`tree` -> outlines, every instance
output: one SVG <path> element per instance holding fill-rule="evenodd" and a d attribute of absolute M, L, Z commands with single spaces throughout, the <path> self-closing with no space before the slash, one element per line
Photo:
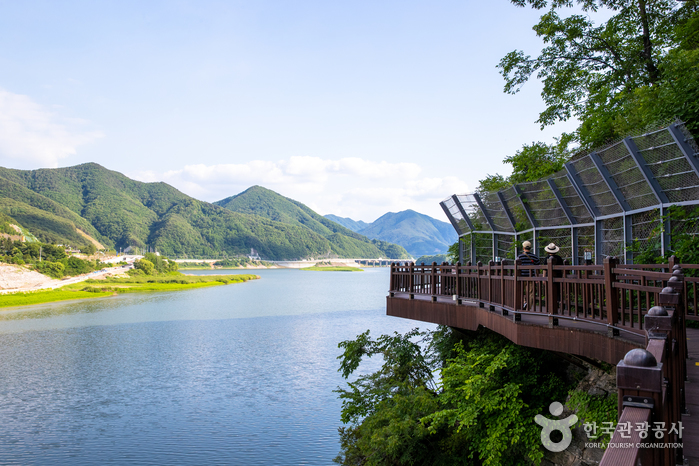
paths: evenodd
<path fill-rule="evenodd" d="M 505 92 L 514 94 L 534 75 L 543 81 L 542 97 L 547 107 L 536 120 L 544 127 L 576 116 L 582 122 L 574 137 L 584 146 L 599 145 L 619 135 L 614 131 L 614 122 L 624 111 L 628 100 L 633 98 L 637 89 L 663 86 L 664 62 L 672 49 L 680 47 L 691 48 L 697 44 L 697 0 L 690 0 L 680 5 L 674 0 L 511 0 L 513 4 L 522 7 L 529 5 L 535 9 L 547 9 L 533 29 L 546 45 L 535 59 L 519 50 L 508 53 L 498 65 L 505 80 Z M 560 16 L 562 9 L 576 5 L 585 12 L 594 12 L 604 8 L 613 15 L 598 27 L 587 15 L 575 14 L 565 17 Z"/>
<path fill-rule="evenodd" d="M 344 351 L 340 358 L 340 370 L 346 379 L 358 368 L 363 358 L 378 355 L 383 356 L 383 364 L 377 372 L 360 376 L 345 389 L 336 390 L 343 401 L 342 420 L 347 426 L 340 429 L 341 453 L 335 461 L 344 465 L 475 464 L 497 465 L 538 464 L 543 456 L 539 442 L 540 430 L 532 421 L 533 416 L 544 411 L 552 401 L 565 399 L 568 385 L 564 377 L 567 367 L 551 353 L 518 346 L 486 329 L 466 336 L 457 335 L 450 328 L 442 327 L 437 332 L 420 332 L 416 329 L 404 334 L 382 335 L 374 341 L 367 332 L 339 345 Z M 436 383 L 431 374 L 441 369 L 441 383 Z"/>
<path fill-rule="evenodd" d="M 141 259 L 134 262 L 134 266 L 137 270 L 141 270 L 144 274 L 148 275 L 152 275 L 153 272 L 155 268 L 154 264 L 150 261 L 146 259 Z"/>

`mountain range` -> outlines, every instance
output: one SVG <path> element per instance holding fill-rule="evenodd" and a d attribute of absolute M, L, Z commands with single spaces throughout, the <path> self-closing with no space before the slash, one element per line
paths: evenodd
<path fill-rule="evenodd" d="M 451 245 L 457 241 L 458 237 L 452 225 L 412 210 L 407 210 L 396 213 L 390 212 L 382 216 L 372 223 L 368 223 L 347 218 L 339 217 L 331 214 L 324 216 L 358 233 L 367 237 L 397 244 L 404 247 L 413 257 L 419 257 L 425 255 L 444 254 Z"/>
<path fill-rule="evenodd" d="M 216 205 L 191 198 L 166 183 L 142 183 L 93 163 L 71 167 L 28 171 L 0 168 L 0 229 L 6 228 L 10 222 L 30 232 L 41 241 L 57 244 L 68 244 L 80 247 L 96 241 L 106 247 L 120 248 L 149 246 L 168 256 L 199 256 L 218 257 L 222 254 L 233 256 L 249 254 L 251 248 L 256 249 L 262 258 L 272 260 L 343 257 L 368 258 L 407 258 L 407 253 L 399 246 L 363 236 L 323 218 L 302 204 L 257 186 Z M 266 210 L 252 208 L 250 203 L 267 197 Z M 276 202 L 280 204 L 275 213 L 272 205 Z"/>

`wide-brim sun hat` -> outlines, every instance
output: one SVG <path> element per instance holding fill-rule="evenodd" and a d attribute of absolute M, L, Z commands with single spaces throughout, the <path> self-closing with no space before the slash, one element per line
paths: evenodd
<path fill-rule="evenodd" d="M 549 245 L 544 248 L 544 250 L 548 253 L 554 254 L 560 251 L 560 248 L 553 243 L 550 243 Z"/>

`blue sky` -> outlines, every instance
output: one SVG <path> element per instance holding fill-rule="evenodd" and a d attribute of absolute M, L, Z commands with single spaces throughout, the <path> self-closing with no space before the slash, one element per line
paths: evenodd
<path fill-rule="evenodd" d="M 24 169 L 68 166 L 92 161 L 142 181 L 164 181 L 201 200 L 216 201 L 258 184 L 310 205 L 315 211 L 371 221 L 386 212 L 410 208 L 446 221 L 437 202 L 451 194 L 471 191 L 487 173 L 508 173 L 500 161 L 528 142 L 546 140 L 575 127 L 572 121 L 541 131 L 535 121 L 543 107 L 537 82 L 528 83 L 517 96 L 506 95 L 496 66 L 502 56 L 517 47 L 535 55 L 541 45 L 531 29 L 539 13 L 511 5 L 509 1 L 262 1 L 29 1 L 0 1 L 0 166 Z"/>

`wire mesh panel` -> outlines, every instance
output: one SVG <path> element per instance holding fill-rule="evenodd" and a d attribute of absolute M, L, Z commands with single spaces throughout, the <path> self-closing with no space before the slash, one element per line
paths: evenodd
<path fill-rule="evenodd" d="M 665 129 L 632 138 L 638 147 L 652 173 L 671 203 L 691 201 L 699 199 L 699 178 L 679 146 L 668 129 Z"/>
<path fill-rule="evenodd" d="M 592 263 L 596 263 L 595 252 L 595 230 L 594 226 L 587 226 L 585 227 L 576 227 L 577 237 L 578 259 L 578 264 L 585 264 L 585 252 L 590 252 Z"/>
<path fill-rule="evenodd" d="M 624 222 L 622 217 L 616 217 L 602 220 L 601 224 L 602 252 L 603 256 L 613 256 L 618 258 L 621 263 L 625 263 L 624 256 L 625 247 L 624 228 Z"/>
<path fill-rule="evenodd" d="M 546 181 L 537 181 L 539 182 L 523 183 L 518 185 L 526 202 L 529 206 L 533 216 L 540 226 L 546 227 L 551 226 L 566 225 L 570 224 L 563 210 L 551 188 Z"/>
<path fill-rule="evenodd" d="M 558 253 L 564 260 L 572 261 L 572 245 L 571 228 L 561 228 L 557 229 L 543 230 L 539 233 L 538 250 L 538 254 L 541 258 L 548 256 L 544 249 L 547 246 L 551 243 L 553 243 L 561 249 Z"/>
<path fill-rule="evenodd" d="M 452 197 L 445 199 L 442 203 L 447 209 L 449 213 L 452 217 L 456 223 L 455 228 L 460 236 L 465 234 L 471 231 L 464 217 Z"/>
<path fill-rule="evenodd" d="M 501 193 L 504 201 L 505 207 L 512 215 L 518 231 L 533 228 L 526 214 L 519 194 L 515 191 L 514 187 L 509 187 L 502 190 Z"/>
<path fill-rule="evenodd" d="M 472 194 L 468 194 L 464 195 L 457 195 L 460 204 L 469 217 L 473 225 L 476 230 L 485 230 L 489 231 L 490 227 L 486 219 L 475 198 Z"/>
<path fill-rule="evenodd" d="M 501 203 L 497 193 L 492 192 L 488 192 L 481 195 L 482 201 L 494 225 L 496 231 L 501 231 L 514 232 L 504 208 L 503 204 Z"/>
<path fill-rule="evenodd" d="M 603 150 L 598 152 L 598 154 L 603 162 L 611 177 L 615 182 L 626 200 L 632 209 L 638 209 L 657 205 L 658 201 L 651 186 L 647 182 L 640 168 L 634 159 L 623 141 L 612 145 Z"/>
<path fill-rule="evenodd" d="M 601 216 L 621 213 L 622 210 L 593 161 L 589 154 L 584 157 L 571 161 L 577 172 L 585 188 L 589 193 L 593 201 Z"/>
<path fill-rule="evenodd" d="M 574 157 L 564 169 L 543 180 L 518 184 L 495 192 L 460 195 L 443 201 L 461 236 L 476 232 L 467 250 L 475 252 L 475 260 L 486 263 L 496 257 L 513 258 L 522 241 L 535 239 L 539 253 L 550 241 L 562 248 L 561 255 L 575 263 L 583 263 L 586 250 L 592 253 L 594 262 L 599 264 L 605 256 L 616 256 L 622 264 L 640 257 L 646 260 L 672 251 L 666 236 L 699 228 L 699 212 L 674 216 L 669 223 L 669 233 L 660 228 L 665 221 L 661 213 L 671 211 L 677 204 L 693 206 L 699 205 L 699 148 L 682 123 L 674 123 L 670 126 L 628 138 L 594 152 Z M 597 238 L 602 244 L 595 244 Z"/>
<path fill-rule="evenodd" d="M 473 233 L 471 236 L 475 246 L 475 262 L 481 262 L 486 264 L 495 257 L 493 246 L 493 236 L 489 233 Z"/>
<path fill-rule="evenodd" d="M 553 175 L 551 179 L 557 188 L 569 210 L 577 223 L 591 223 L 593 219 L 589 211 L 585 205 L 582 199 L 571 182 L 566 170 L 562 170 Z"/>
<path fill-rule="evenodd" d="M 514 235 L 497 235 L 496 248 L 497 246 L 497 252 L 496 256 L 505 259 L 515 260 L 515 248 L 516 244 Z"/>

